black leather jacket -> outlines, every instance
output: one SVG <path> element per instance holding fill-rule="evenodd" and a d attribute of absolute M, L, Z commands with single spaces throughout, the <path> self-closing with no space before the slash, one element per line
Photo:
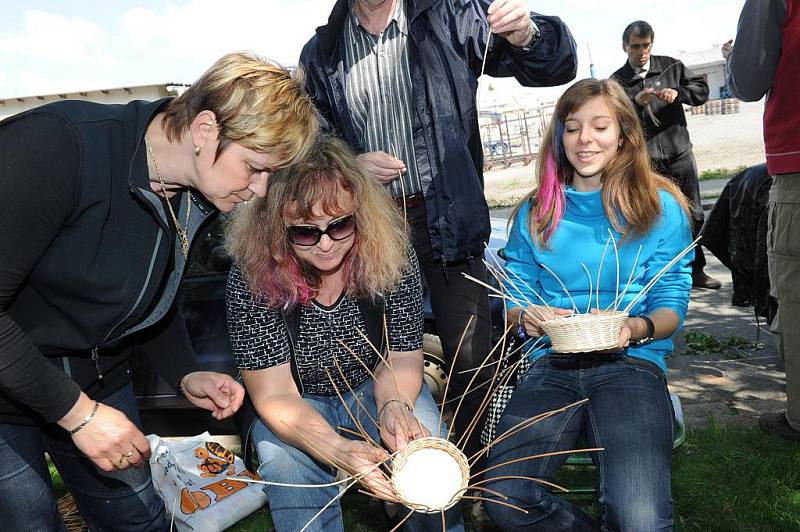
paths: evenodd
<path fill-rule="evenodd" d="M 692 149 L 683 108 L 684 104 L 695 106 L 704 104 L 708 99 L 709 89 L 704 77 L 696 75 L 679 61 L 671 57 L 653 55 L 650 59 L 650 66 L 645 79 L 636 76 L 628 61 L 612 75 L 623 87 L 636 108 L 648 143 L 650 157 L 654 159 L 672 159 Z M 650 105 L 660 125 L 655 125 L 644 107 L 639 106 L 634 100 L 635 96 L 645 88 L 645 82 L 661 78 L 661 89 L 672 88 L 678 92 L 678 98 L 671 104 L 655 99 Z"/>

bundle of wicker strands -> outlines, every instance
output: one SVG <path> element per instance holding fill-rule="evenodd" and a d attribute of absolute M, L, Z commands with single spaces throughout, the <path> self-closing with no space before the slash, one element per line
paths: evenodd
<path fill-rule="evenodd" d="M 398 498 L 404 505 L 418 512 L 431 513 L 441 512 L 456 504 L 465 492 L 469 482 L 470 472 L 468 461 L 463 453 L 457 446 L 445 439 L 436 437 L 426 437 L 411 442 L 404 450 L 397 453 L 393 459 L 391 482 Z"/>
<path fill-rule="evenodd" d="M 551 318 L 541 323 L 542 328 L 550 338 L 554 351 L 562 353 L 573 353 L 597 351 L 614 348 L 618 345 L 620 330 L 628 316 L 628 312 L 618 311 L 597 312 L 599 313 L 575 314 Z"/>
<path fill-rule="evenodd" d="M 68 493 L 57 500 L 57 507 L 68 532 L 88 532 L 88 527 L 80 514 L 77 506 L 71 493 Z"/>

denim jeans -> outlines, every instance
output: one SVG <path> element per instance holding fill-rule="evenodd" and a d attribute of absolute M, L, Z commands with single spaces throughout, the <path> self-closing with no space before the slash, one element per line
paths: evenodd
<path fill-rule="evenodd" d="M 528 480 L 498 478 L 505 476 L 524 476 L 550 481 L 568 456 L 560 455 L 527 460 L 501 466 L 488 472 L 485 478 L 498 479 L 485 485 L 509 497 L 508 502 L 526 509 L 528 514 L 497 504 L 486 503 L 488 514 L 505 531 L 572 531 L 607 530 L 636 532 L 647 531 L 667 531 L 672 529 L 671 472 L 673 416 L 664 373 L 649 361 L 623 356 L 602 357 L 550 355 L 537 360 L 523 377 L 498 425 L 498 437 L 528 418 L 586 398 L 589 402 L 542 420 L 498 443 L 490 450 L 489 467 L 538 454 L 575 449 L 582 434 L 589 446 L 605 449 L 591 454 L 597 469 L 601 523 L 597 523 L 577 507 L 557 496 L 544 484 Z"/>
<path fill-rule="evenodd" d="M 333 481 L 337 472 L 328 466 L 318 462 L 301 450 L 283 442 L 260 419 L 255 422 L 253 433 L 260 464 L 258 471 L 262 478 L 271 482 L 298 484 L 325 484 Z M 268 498 L 271 516 L 277 532 L 294 532 L 303 528 L 320 509 L 339 494 L 339 487 L 317 488 L 296 488 L 265 485 L 264 490 Z M 357 413 L 359 421 L 373 439 L 379 442 L 380 436 L 377 428 L 356 402 L 356 396 L 372 418 L 377 420 L 377 415 L 373 389 L 373 381 L 369 379 L 343 396 L 351 412 Z M 303 399 L 324 417 L 332 427 L 344 427 L 354 431 L 354 424 L 337 396 L 330 397 L 306 394 Z M 427 386 L 424 384 L 414 406 L 415 415 L 432 434 L 436 435 L 439 412 Z M 312 531 L 344 531 L 341 508 L 338 501 L 330 506 L 305 530 Z M 442 530 L 441 514 L 416 513 L 405 523 L 405 530 L 418 531 L 431 531 Z M 446 514 L 448 532 L 460 532 L 464 530 L 458 505 L 454 505 Z M 447 435 L 443 423 L 441 436 Z M 407 509 L 401 508 L 401 516 L 405 516 Z"/>
<path fill-rule="evenodd" d="M 55 424 L 42 427 L 0 424 L 0 521 L 4 530 L 37 532 L 66 530 L 57 509 L 47 464 L 44 455 L 46 451 L 58 469 L 62 479 L 73 495 L 82 515 L 92 531 L 160 531 L 169 529 L 163 503 L 154 491 L 148 466 L 138 469 L 131 468 L 108 473 L 99 469 L 75 447 L 67 433 Z M 125 413 L 131 421 L 141 426 L 132 386 L 128 386 L 100 401 Z"/>

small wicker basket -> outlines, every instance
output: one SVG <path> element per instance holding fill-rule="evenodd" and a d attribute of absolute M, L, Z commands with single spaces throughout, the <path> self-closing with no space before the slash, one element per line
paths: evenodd
<path fill-rule="evenodd" d="M 593 314 L 575 314 L 567 316 L 554 318 L 541 323 L 541 327 L 550 338 L 553 350 L 562 353 L 568 353 L 591 352 L 614 348 L 618 345 L 620 330 L 629 313 L 618 311 Z"/>
<path fill-rule="evenodd" d="M 406 506 L 418 512 L 429 513 L 437 513 L 445 510 L 457 503 L 467 488 L 470 475 L 467 457 L 452 443 L 439 437 L 428 437 L 412 441 L 405 449 L 397 454 L 393 461 L 391 483 L 399 500 Z"/>

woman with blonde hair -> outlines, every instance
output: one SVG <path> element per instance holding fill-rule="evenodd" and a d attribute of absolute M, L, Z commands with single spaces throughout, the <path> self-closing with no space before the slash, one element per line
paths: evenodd
<path fill-rule="evenodd" d="M 81 101 L 58 101 L 0 121 L 0 354 L 0 520 L 8 530 L 60 531 L 64 526 L 57 510 L 44 451 L 48 453 L 92 530 L 168 530 L 163 502 L 155 495 L 147 462 L 151 450 L 142 431 L 130 376 L 129 356 L 141 352 L 176 391 L 218 419 L 231 416 L 242 404 L 243 388 L 229 376 L 199 370 L 175 297 L 189 259 L 192 240 L 219 211 L 229 212 L 238 204 L 265 193 L 268 174 L 303 157 L 318 134 L 318 120 L 313 104 L 287 70 L 248 53 L 234 53 L 221 58 L 178 98 L 107 105 Z"/>
<path fill-rule="evenodd" d="M 660 270 L 691 243 L 687 202 L 675 185 L 652 170 L 635 110 L 619 85 L 615 81 L 588 79 L 573 84 L 560 98 L 540 151 L 539 185 L 515 210 L 510 237 L 505 250 L 514 283 L 508 288 L 516 300 L 534 303 L 529 305 L 508 304 L 508 317 L 518 322 L 521 335 L 540 339 L 527 355 L 532 364 L 519 383 L 499 423 L 499 435 L 527 418 L 588 398 L 586 405 L 538 422 L 497 443 L 491 450 L 487 486 L 511 498 L 502 500 L 523 507 L 527 514 L 494 503 L 486 506 L 491 516 L 503 530 L 597 530 L 598 524 L 577 507 L 554 495 L 545 484 L 522 481 L 521 476 L 550 482 L 567 455 L 507 463 L 519 458 L 576 448 L 579 437 L 584 434 L 589 447 L 605 449 L 592 455 L 597 467 L 602 530 L 669 530 L 672 526 L 670 480 L 673 416 L 667 387 L 665 358 L 673 348 L 672 338 L 681 325 L 687 310 L 691 280 L 689 265 L 691 253 L 669 269 L 635 305 L 622 328 L 617 348 L 600 352 L 563 354 L 554 353 L 540 325 L 544 319 L 590 309 L 625 308 Z"/>
<path fill-rule="evenodd" d="M 411 441 L 438 429 L 438 409 L 423 379 L 422 338 L 423 323 L 420 273 L 400 213 L 380 185 L 366 173 L 348 146 L 339 139 L 325 138 L 301 164 L 277 172 L 270 179 L 267 196 L 256 200 L 236 212 L 228 228 L 228 249 L 235 262 L 229 275 L 227 294 L 228 323 L 234 355 L 258 416 L 250 430 L 259 458 L 259 474 L 270 482 L 314 487 L 265 486 L 272 518 L 278 532 L 299 530 L 340 493 L 338 486 L 331 486 L 337 467 L 356 477 L 373 493 L 391 497 L 391 490 L 376 465 L 388 458 L 382 447 L 351 436 L 361 425 L 372 442 L 382 442 L 391 451 L 401 450 Z M 344 530 L 339 503 L 329 505 L 308 530 Z M 429 530 L 441 526 L 441 516 L 416 514 L 408 521 L 407 530 Z M 449 530 L 462 530 L 457 508 L 448 512 Z"/>

